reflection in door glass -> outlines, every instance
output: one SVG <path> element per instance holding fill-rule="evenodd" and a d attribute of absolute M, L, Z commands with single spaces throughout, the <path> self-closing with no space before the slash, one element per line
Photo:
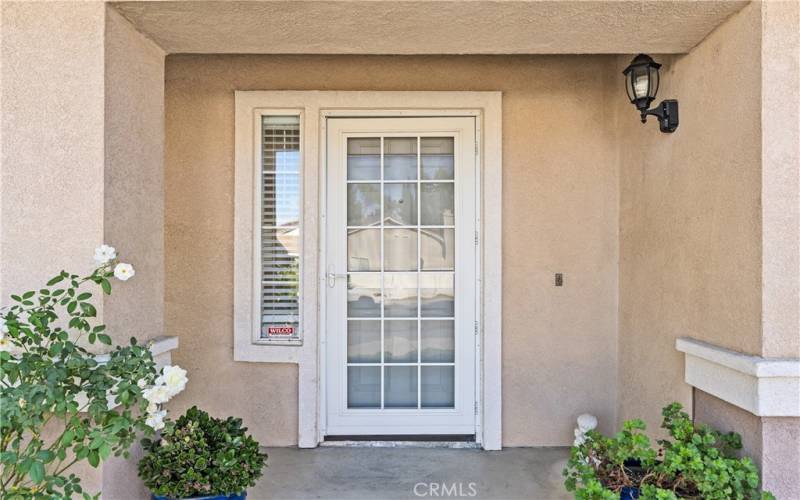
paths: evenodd
<path fill-rule="evenodd" d="M 347 352 L 348 408 L 390 408 L 394 409 L 453 408 L 455 404 L 455 246 L 456 238 L 454 137 L 377 137 L 379 138 L 348 138 L 347 222 L 348 318 Z"/>
<path fill-rule="evenodd" d="M 381 279 L 380 274 L 352 274 L 348 276 L 347 308 L 349 317 L 380 317 L 381 299 Z"/>
<path fill-rule="evenodd" d="M 347 406 L 350 408 L 380 408 L 381 402 L 381 368 L 378 366 L 349 366 L 347 370 Z"/>

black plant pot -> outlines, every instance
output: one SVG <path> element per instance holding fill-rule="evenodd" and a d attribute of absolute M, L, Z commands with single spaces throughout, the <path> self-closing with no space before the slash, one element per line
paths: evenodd
<path fill-rule="evenodd" d="M 188 499 L 172 499 L 168 497 L 152 494 L 152 500 L 245 500 L 247 496 L 247 492 L 240 492 L 242 493 L 232 494 L 228 495 L 228 494 L 211 495 L 196 497 L 192 497 Z"/>
<path fill-rule="evenodd" d="M 623 464 L 628 473 L 636 477 L 640 478 L 645 474 L 640 460 L 636 459 L 628 459 Z M 630 487 L 626 486 L 621 489 L 620 494 L 620 500 L 633 500 L 639 498 L 639 487 Z"/>

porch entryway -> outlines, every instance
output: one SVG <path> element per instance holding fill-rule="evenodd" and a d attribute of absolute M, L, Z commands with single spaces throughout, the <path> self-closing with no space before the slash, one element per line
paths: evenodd
<path fill-rule="evenodd" d="M 569 453 L 567 448 L 507 448 L 501 451 L 491 452 L 475 449 L 375 448 L 339 448 L 321 447 L 316 449 L 268 448 L 269 460 L 265 475 L 249 493 L 253 499 L 301 499 L 324 498 L 336 499 L 467 498 L 502 500 L 530 499 L 545 500 L 571 499 L 564 491 L 561 473 Z"/>

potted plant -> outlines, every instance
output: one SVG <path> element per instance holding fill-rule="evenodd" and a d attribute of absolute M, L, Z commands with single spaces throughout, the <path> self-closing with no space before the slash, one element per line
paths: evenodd
<path fill-rule="evenodd" d="M 736 500 L 775 499 L 770 493 L 760 491 L 758 470 L 749 458 L 737 458 L 734 453 L 741 448 L 741 437 L 735 433 L 722 434 L 705 425 L 694 425 L 679 403 L 673 403 L 662 409 L 663 427 L 668 431 L 670 439 L 658 440 L 659 450 L 655 451 L 645 433 L 646 427 L 642 420 L 630 420 L 625 422 L 621 431 L 609 439 L 593 429 L 585 433 L 585 438 L 572 447 L 570 458 L 564 471 L 566 489 L 574 493 L 575 499 L 615 499 L 627 500 L 636 498 L 665 500 L 682 498 L 712 500 Z"/>
<path fill-rule="evenodd" d="M 196 407 L 192 407 L 174 423 L 170 423 L 162 430 L 160 439 L 142 441 L 146 454 L 138 464 L 139 475 L 151 492 L 155 500 L 193 499 L 216 500 L 240 500 L 246 498 L 246 489 L 253 486 L 262 473 L 267 455 L 259 451 L 259 443 L 246 433 L 247 428 L 242 427 L 242 419 L 230 417 L 224 420 L 215 418 Z"/>

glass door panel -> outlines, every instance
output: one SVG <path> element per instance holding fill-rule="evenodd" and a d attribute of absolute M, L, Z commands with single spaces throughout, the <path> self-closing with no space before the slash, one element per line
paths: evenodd
<path fill-rule="evenodd" d="M 347 137 L 347 372 L 347 409 L 446 409 L 455 407 L 455 280 L 456 246 L 454 137 L 376 137 Z"/>

